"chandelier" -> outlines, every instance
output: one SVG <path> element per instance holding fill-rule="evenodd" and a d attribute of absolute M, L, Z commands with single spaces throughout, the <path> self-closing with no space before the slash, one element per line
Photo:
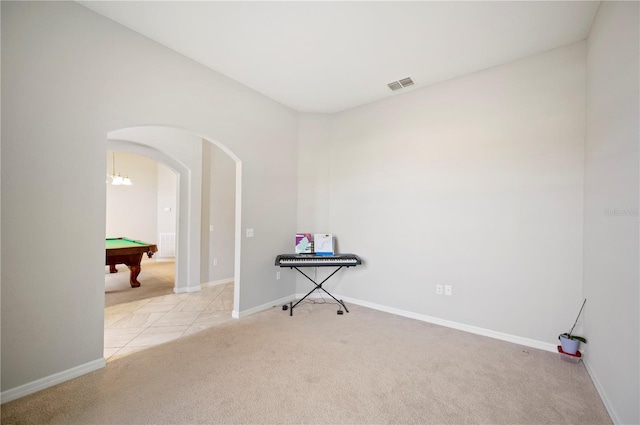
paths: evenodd
<path fill-rule="evenodd" d="M 122 177 L 120 173 L 116 174 L 115 167 L 115 152 L 113 152 L 112 163 L 112 173 L 110 177 L 111 179 L 111 184 L 114 185 L 132 185 L 132 183 L 130 179 L 127 174 L 125 177 Z"/>

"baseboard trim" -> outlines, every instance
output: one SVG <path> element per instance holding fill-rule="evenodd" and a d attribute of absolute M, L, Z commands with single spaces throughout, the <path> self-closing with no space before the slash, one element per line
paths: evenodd
<path fill-rule="evenodd" d="M 153 260 L 156 262 L 175 262 L 175 257 L 173 256 L 169 256 L 167 257 L 158 257 Z"/>
<path fill-rule="evenodd" d="M 338 299 L 342 300 L 346 303 L 350 303 L 396 315 L 434 324 L 479 335 L 546 351 L 553 352 L 557 352 L 557 346 L 553 344 L 486 329 L 417 313 L 378 304 L 353 298 L 341 296 L 337 294 L 332 294 Z M 312 298 L 322 298 L 321 294 L 313 294 L 308 297 Z M 297 299 L 302 298 L 305 294 L 296 294 Z"/>
<path fill-rule="evenodd" d="M 376 310 L 446 327 L 500 340 L 528 347 L 542 350 L 550 352 L 557 352 L 557 345 L 496 331 L 425 315 L 382 305 L 349 297 L 345 297 L 337 294 L 332 294 L 337 298 L 347 303 L 351 303 Z M 260 312 L 278 305 L 286 304 L 297 299 L 301 299 L 305 294 L 295 294 L 246 310 L 238 312 L 234 310 L 231 317 L 238 318 L 245 317 Z M 322 298 L 322 294 L 310 294 L 308 298 Z"/>
<path fill-rule="evenodd" d="M 224 284 L 233 283 L 235 278 L 231 277 L 233 278 L 229 278 L 203 283 L 202 282 L 201 287 L 210 287 Z"/>
<path fill-rule="evenodd" d="M 238 312 L 234 310 L 232 313 L 232 317 L 236 318 L 240 318 L 244 317 L 264 311 L 274 307 L 282 305 L 291 302 L 297 298 L 293 295 L 289 295 L 291 296 L 284 297 L 261 305 L 256 307 L 250 308 L 250 309 Z"/>
<path fill-rule="evenodd" d="M 623 423 L 618 416 L 615 411 L 609 399 L 606 394 L 605 390 L 594 371 L 591 367 L 587 357 L 583 358 L 583 362 L 588 373 L 609 415 L 611 419 L 614 424 L 621 424 Z"/>
<path fill-rule="evenodd" d="M 98 359 L 70 369 L 57 373 L 20 386 L 15 388 L 4 391 L 0 394 L 0 403 L 6 403 L 45 389 L 70 380 L 105 367 L 107 361 L 103 358 Z"/>
<path fill-rule="evenodd" d="M 197 285 L 197 286 L 188 287 L 184 287 L 178 288 L 179 287 L 174 287 L 173 292 L 177 294 L 184 293 L 188 293 L 197 292 L 201 290 L 201 285 Z"/>
<path fill-rule="evenodd" d="M 234 282 L 234 278 L 228 278 L 219 280 L 203 283 L 202 284 L 190 287 L 183 287 L 179 288 L 174 286 L 173 292 L 177 294 L 184 293 L 189 293 L 196 292 L 200 291 L 203 287 L 210 287 Z"/>

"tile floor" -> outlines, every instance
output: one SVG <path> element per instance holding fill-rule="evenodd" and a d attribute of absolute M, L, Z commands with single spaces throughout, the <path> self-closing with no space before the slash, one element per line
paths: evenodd
<path fill-rule="evenodd" d="M 104 358 L 108 361 L 203 330 L 232 319 L 231 315 L 233 307 L 234 287 L 233 283 L 204 287 L 200 292 L 166 295 L 114 305 L 105 308 Z"/>

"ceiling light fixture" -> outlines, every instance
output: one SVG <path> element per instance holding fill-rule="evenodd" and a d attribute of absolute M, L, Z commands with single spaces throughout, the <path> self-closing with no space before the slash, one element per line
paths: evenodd
<path fill-rule="evenodd" d="M 111 184 L 114 185 L 124 185 L 128 186 L 133 184 L 127 174 L 127 176 L 123 177 L 118 172 L 116 175 L 115 166 L 115 151 L 112 155 L 112 165 Z"/>

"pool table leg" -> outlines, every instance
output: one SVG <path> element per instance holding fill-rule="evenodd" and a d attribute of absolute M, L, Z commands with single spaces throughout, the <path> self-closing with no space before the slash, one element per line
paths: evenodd
<path fill-rule="evenodd" d="M 110 268 L 110 273 L 117 273 L 118 271 L 115 264 L 109 264 Z"/>
<path fill-rule="evenodd" d="M 141 269 L 141 267 L 138 263 L 138 265 L 131 265 L 129 266 L 130 272 L 130 284 L 132 288 L 139 287 L 141 285 L 137 278 L 140 273 Z"/>

